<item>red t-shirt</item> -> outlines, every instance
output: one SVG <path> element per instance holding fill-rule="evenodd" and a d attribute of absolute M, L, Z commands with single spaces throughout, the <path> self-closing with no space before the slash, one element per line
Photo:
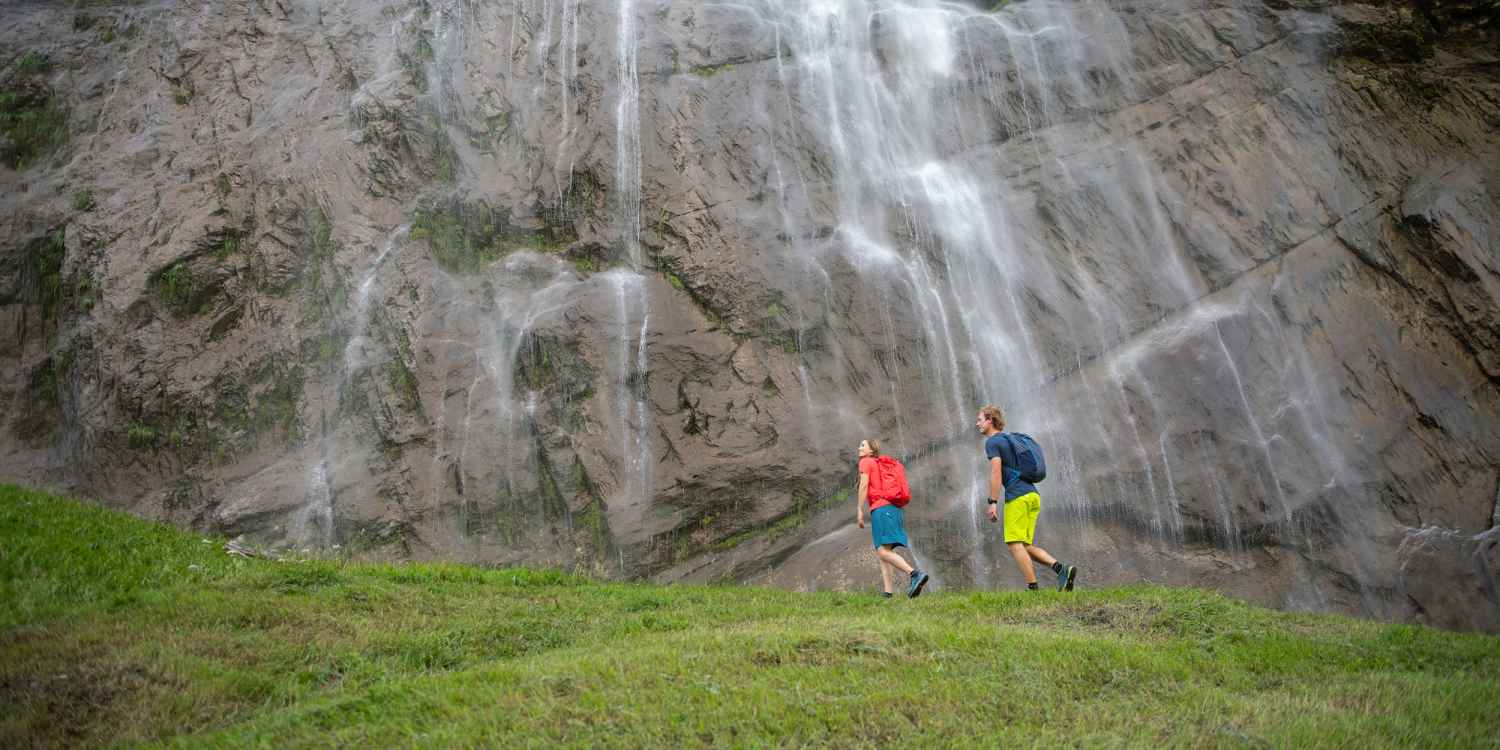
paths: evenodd
<path fill-rule="evenodd" d="M 892 504 L 887 500 L 874 498 L 873 495 L 876 489 L 877 465 L 876 457 L 868 457 L 860 458 L 858 466 L 859 473 L 869 477 L 867 490 L 868 492 L 867 499 L 870 511 Z"/>

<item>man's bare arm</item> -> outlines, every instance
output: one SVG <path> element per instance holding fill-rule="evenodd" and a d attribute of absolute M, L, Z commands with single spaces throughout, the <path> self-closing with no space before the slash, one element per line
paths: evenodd
<path fill-rule="evenodd" d="M 1002 486 L 1001 480 L 1003 469 L 1003 463 L 1001 457 L 995 457 L 990 460 L 990 469 L 988 499 L 998 501 L 1002 499 L 1000 494 Z"/>

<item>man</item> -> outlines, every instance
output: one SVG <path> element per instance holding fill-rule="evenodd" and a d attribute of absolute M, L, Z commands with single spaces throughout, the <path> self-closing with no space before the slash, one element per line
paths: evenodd
<path fill-rule="evenodd" d="M 892 569 L 900 570 L 909 576 L 908 598 L 916 598 L 931 578 L 928 574 L 908 564 L 902 556 L 893 550 L 897 547 L 910 547 L 904 527 L 902 510 L 885 499 L 870 497 L 872 479 L 876 474 L 880 445 L 878 440 L 862 440 L 857 449 L 859 477 L 857 496 L 857 524 L 862 530 L 865 526 L 864 508 L 868 503 L 870 510 L 870 523 L 875 554 L 881 569 L 883 584 L 883 597 L 892 597 Z"/>
<path fill-rule="evenodd" d="M 1060 562 L 1043 549 L 1034 545 L 1035 528 L 1040 508 L 1040 497 L 1034 485 L 1020 478 L 1014 446 L 1003 432 L 1005 422 L 1003 414 L 998 407 L 987 405 L 980 410 L 974 426 L 985 436 L 985 450 L 988 466 L 988 493 L 986 498 L 988 517 L 992 523 L 998 521 L 1002 486 L 1004 511 L 1003 537 L 1030 590 L 1038 589 L 1033 560 L 1049 567 L 1057 574 L 1058 590 L 1073 590 L 1077 567 Z M 1005 482 L 1007 467 L 1010 471 L 1009 480 Z"/>

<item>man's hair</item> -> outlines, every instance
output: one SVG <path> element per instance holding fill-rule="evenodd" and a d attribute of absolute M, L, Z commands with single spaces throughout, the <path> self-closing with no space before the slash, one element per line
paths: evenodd
<path fill-rule="evenodd" d="M 881 449 L 879 439 L 866 439 L 865 441 L 870 449 L 872 456 L 879 456 Z"/>
<path fill-rule="evenodd" d="M 981 412 L 990 422 L 995 429 L 1003 431 L 1005 426 L 1005 419 L 1003 413 L 999 407 L 992 405 L 986 405 L 981 408 Z"/>

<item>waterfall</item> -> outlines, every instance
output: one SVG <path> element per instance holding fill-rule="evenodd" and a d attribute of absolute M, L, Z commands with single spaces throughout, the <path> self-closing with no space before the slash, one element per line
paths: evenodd
<path fill-rule="evenodd" d="M 776 31 L 774 79 L 787 102 L 766 115 L 776 155 L 772 179 L 785 213 L 799 210 L 783 164 L 799 164 L 798 152 L 813 148 L 831 158 L 830 180 L 838 197 L 835 241 L 791 243 L 786 251 L 805 263 L 829 263 L 840 255 L 874 297 L 900 301 L 899 310 L 861 298 L 834 326 L 870 334 L 849 316 L 884 320 L 875 349 L 883 358 L 916 352 L 919 363 L 889 372 L 890 430 L 900 450 L 911 451 L 910 424 L 924 423 L 926 440 L 964 433 L 981 402 L 1003 405 L 1011 428 L 1033 433 L 1049 448 L 1053 476 L 1043 488 L 1052 535 L 1068 553 L 1095 522 L 1141 524 L 1165 547 L 1181 546 L 1188 525 L 1234 538 L 1241 532 L 1224 490 L 1238 480 L 1215 470 L 1183 479 L 1184 466 L 1217 449 L 1216 464 L 1251 456 L 1252 495 L 1271 500 L 1262 522 L 1284 523 L 1296 509 L 1276 471 L 1286 460 L 1281 444 L 1321 446 L 1309 459 L 1338 475 L 1329 422 L 1317 411 L 1316 384 L 1305 368 L 1282 379 L 1283 392 L 1256 389 L 1245 379 L 1243 354 L 1227 343 L 1220 323 L 1265 328 L 1249 297 L 1194 314 L 1192 307 L 1215 291 L 1182 247 L 1168 209 L 1183 204 L 1136 142 L 1109 139 L 1090 123 L 1142 98 L 1123 20 L 1107 5 L 1036 0 L 989 13 L 950 2 L 829 0 L 760 4 L 755 12 Z M 984 482 L 976 441 L 932 456 L 924 470 L 961 518 L 975 555 L 965 566 L 975 576 L 997 548 L 984 545 L 975 501 Z M 1222 393 L 1230 400 L 1203 406 L 1209 424 L 1189 428 L 1183 397 Z M 836 357 L 806 362 L 806 384 L 833 374 Z M 1207 375 L 1163 372 L 1182 355 L 1192 357 Z M 1190 436 L 1205 428 L 1225 438 L 1216 448 Z M 1277 409 L 1277 429 L 1267 425 L 1266 409 Z M 828 310 L 810 296 L 794 303 Z M 796 114 L 805 111 L 822 113 L 815 123 Z M 1197 377 L 1184 395 L 1181 378 Z"/>
<path fill-rule="evenodd" d="M 619 0 L 618 13 L 616 83 L 617 87 L 615 175 L 618 230 L 627 268 L 610 273 L 618 301 L 618 357 L 615 389 L 617 432 L 621 464 L 618 500 L 636 504 L 649 498 L 651 458 L 649 435 L 650 417 L 646 400 L 647 344 L 649 329 L 649 303 L 640 238 L 641 226 L 641 127 L 639 109 L 638 35 L 635 0 Z M 632 357 L 630 343 L 634 334 L 636 341 Z M 632 316 L 639 320 L 639 328 L 632 326 Z"/>

